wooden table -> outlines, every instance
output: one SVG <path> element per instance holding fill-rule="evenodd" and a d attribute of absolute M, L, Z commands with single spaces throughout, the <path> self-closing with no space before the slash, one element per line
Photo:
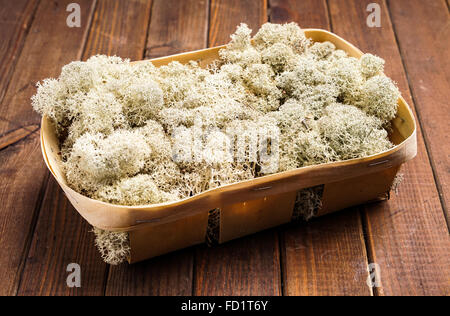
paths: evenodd
<path fill-rule="evenodd" d="M 9 295 L 274 295 L 450 295 L 450 249 L 448 219 L 450 169 L 449 165 L 450 35 L 448 2 L 444 0 L 354 0 L 245 0 L 158 0 L 148 1 L 80 0 L 74 1 L 0 0 L 0 209 L 0 294 Z M 45 78 L 58 76 L 63 65 L 99 53 L 139 60 L 226 43 L 238 24 L 243 21 L 255 30 L 266 21 L 279 23 L 296 20 L 302 27 L 329 29 L 363 49 L 386 59 L 386 73 L 397 82 L 406 100 L 414 109 L 418 123 L 418 156 L 403 168 L 405 180 L 390 201 L 352 208 L 305 224 L 284 226 L 212 248 L 198 246 L 134 265 L 109 266 L 103 263 L 96 250 L 90 226 L 77 214 L 47 170 L 41 157 L 39 138 L 39 117 L 30 107 L 30 98 L 35 92 L 35 83 Z M 82 288 L 69 288 L 66 284 L 68 263 L 77 263 L 81 266 Z M 66 26 L 67 4 L 77 2 L 81 9 L 81 28 Z M 376 1 L 380 6 L 381 27 L 368 28 L 366 5 Z M 366 284 L 370 263 L 378 263 L 381 285 L 372 288 Z"/>

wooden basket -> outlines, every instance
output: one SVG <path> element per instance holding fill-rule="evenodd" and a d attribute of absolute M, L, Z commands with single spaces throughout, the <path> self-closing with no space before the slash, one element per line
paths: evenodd
<path fill-rule="evenodd" d="M 415 122 L 413 114 L 403 98 L 399 98 L 397 115 L 392 123 L 393 129 L 389 137 L 396 146 L 389 150 L 369 157 L 305 167 L 224 186 L 178 201 L 145 206 L 119 206 L 91 199 L 76 192 L 68 186 L 61 164 L 59 144 L 53 125 L 47 117 L 42 118 L 41 135 L 41 146 L 44 159 L 49 169 L 77 211 L 93 226 L 110 231 L 129 231 L 131 251 L 129 262 L 132 263 L 193 245 L 205 242 L 209 211 L 220 208 L 219 243 L 220 243 L 291 221 L 297 192 L 303 188 L 324 185 L 321 209 L 317 212 L 319 216 L 358 204 L 385 198 L 401 165 L 415 156 L 417 151 Z M 194 59 L 204 66 L 218 58 L 218 52 L 223 46 L 150 60 L 156 66 L 165 65 L 172 61 L 187 62 Z M 346 51 L 351 56 L 359 58 L 363 53 L 351 44 L 334 34 L 323 30 L 309 29 L 304 31 L 307 37 L 316 42 L 330 41 L 339 49 Z"/>

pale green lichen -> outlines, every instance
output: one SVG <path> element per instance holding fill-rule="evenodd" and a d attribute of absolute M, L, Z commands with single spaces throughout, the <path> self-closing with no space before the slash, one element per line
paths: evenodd
<path fill-rule="evenodd" d="M 361 89 L 362 96 L 361 99 L 360 106 L 367 114 L 376 116 L 386 123 L 392 120 L 395 116 L 397 112 L 397 101 L 400 96 L 400 92 L 392 80 L 384 75 L 376 75 L 365 82 Z"/>
<path fill-rule="evenodd" d="M 383 72 L 384 69 L 384 65 L 385 61 L 381 58 L 377 56 L 370 54 L 365 54 L 360 58 L 361 70 L 362 74 L 368 78 L 372 77 Z"/>
<path fill-rule="evenodd" d="M 367 115 L 355 106 L 343 104 L 334 104 L 326 107 L 324 116 L 318 120 L 318 129 L 321 136 L 341 160 L 351 159 L 368 156 L 384 151 L 392 147 L 392 143 L 388 139 L 388 133 L 383 127 L 383 122 L 379 119 L 375 117 Z"/>

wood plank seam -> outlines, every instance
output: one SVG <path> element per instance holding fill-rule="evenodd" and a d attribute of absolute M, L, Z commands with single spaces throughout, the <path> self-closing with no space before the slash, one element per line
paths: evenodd
<path fill-rule="evenodd" d="M 152 1 L 150 6 L 149 13 L 149 17 L 147 25 L 146 33 L 145 38 L 146 38 L 142 56 L 141 56 L 144 60 L 148 52 L 146 51 L 150 48 L 149 45 L 149 41 L 150 25 L 152 18 L 153 12 L 154 14 L 153 9 L 155 2 L 156 1 L 150 0 Z"/>
<path fill-rule="evenodd" d="M 391 13 L 390 0 L 383 0 L 388 10 L 388 17 L 392 26 L 393 31 L 399 54 L 400 54 L 402 65 L 408 84 L 408 89 L 412 99 L 414 108 L 416 109 L 417 120 L 421 130 L 429 163 L 431 167 L 435 183 L 439 198 L 447 225 L 447 229 L 450 233 L 450 219 L 448 213 L 447 205 L 444 199 L 442 185 L 437 174 L 436 166 L 434 161 L 431 155 L 429 144 L 430 140 L 426 130 L 423 125 L 422 120 L 422 114 L 420 109 L 417 105 L 417 98 L 414 89 L 413 90 L 409 72 L 404 60 L 404 56 L 398 37 L 394 20 Z"/>
<path fill-rule="evenodd" d="M 278 245 L 279 249 L 279 253 L 280 273 L 280 290 L 281 296 L 286 296 L 285 281 L 287 277 L 286 270 L 286 259 L 285 244 L 285 240 L 283 232 L 281 230 L 289 224 L 281 226 L 281 228 L 277 230 L 277 234 L 279 243 Z"/>
<path fill-rule="evenodd" d="M 211 14 L 212 0 L 208 0 L 207 2 L 208 6 L 207 13 L 207 19 L 206 40 L 206 47 L 210 47 L 210 38 L 209 33 L 210 35 L 211 22 L 210 24 L 211 18 Z"/>
<path fill-rule="evenodd" d="M 103 286 L 102 292 L 102 296 L 106 296 L 107 289 L 109 276 L 111 267 L 109 266 L 111 265 L 107 265 L 105 270 L 103 282 L 102 288 Z"/>
<path fill-rule="evenodd" d="M 87 48 L 87 44 L 90 32 L 91 32 L 92 25 L 95 11 L 96 11 L 98 3 L 98 0 L 92 0 L 93 2 L 93 4 L 89 13 L 88 18 L 87 26 L 82 38 L 82 43 L 81 54 L 79 57 L 79 59 L 81 59 L 85 52 Z"/>
<path fill-rule="evenodd" d="M 369 232 L 369 227 L 367 224 L 368 220 L 365 216 L 366 212 L 363 211 L 363 207 L 361 207 L 358 211 L 360 216 L 362 229 L 366 254 L 367 262 L 367 264 L 368 268 L 370 264 L 376 262 L 375 258 L 375 254 L 373 250 L 373 246 L 371 246 L 369 237 L 370 231 Z M 369 287 L 372 296 L 380 296 L 380 294 L 377 287 Z M 369 271 L 368 273 L 368 278 L 369 276 Z"/>
<path fill-rule="evenodd" d="M 325 0 L 325 2 L 327 10 L 327 18 L 330 30 L 331 30 L 332 33 L 334 29 L 333 22 L 332 20 L 330 7 L 329 0 Z"/>

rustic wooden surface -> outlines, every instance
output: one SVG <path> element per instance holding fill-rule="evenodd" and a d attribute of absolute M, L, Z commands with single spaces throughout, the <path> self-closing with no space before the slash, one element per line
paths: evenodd
<path fill-rule="evenodd" d="M 445 0 L 363 0 L 156 0 L 150 1 L 80 0 L 82 25 L 79 29 L 66 27 L 67 5 L 74 1 L 0 0 L 0 176 L 0 237 L 0 295 L 376 295 L 450 295 L 450 245 L 448 225 L 449 169 L 449 44 L 450 25 L 448 5 Z M 76 212 L 44 166 L 39 147 L 39 116 L 30 108 L 30 98 L 35 92 L 34 83 L 45 78 L 58 76 L 62 66 L 73 60 L 84 60 L 95 54 L 116 55 L 134 60 L 156 57 L 226 43 L 237 25 L 243 21 L 255 30 L 266 21 L 279 23 L 295 21 L 305 28 L 311 27 L 331 30 L 365 51 L 374 53 L 386 59 L 386 73 L 395 80 L 418 119 L 418 156 L 403 168 L 405 181 L 390 201 L 353 208 L 299 225 L 286 225 L 211 248 L 202 245 L 136 264 L 111 267 L 102 262 L 94 246 L 91 228 Z M 68 263 L 79 263 L 82 270 L 82 288 L 69 288 L 66 284 Z M 366 23 L 368 3 L 377 2 L 381 9 L 381 28 L 369 28 Z M 380 287 L 370 288 L 366 283 L 370 263 L 378 263 L 381 280 Z"/>

